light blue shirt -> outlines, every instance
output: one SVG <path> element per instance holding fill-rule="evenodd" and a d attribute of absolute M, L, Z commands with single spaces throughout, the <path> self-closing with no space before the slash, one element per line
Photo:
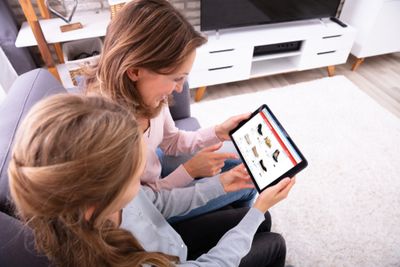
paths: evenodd
<path fill-rule="evenodd" d="M 206 204 L 210 200 L 225 194 L 218 175 L 208 179 L 203 183 L 197 183 L 193 186 L 182 188 L 175 188 L 171 190 L 163 190 L 156 192 L 147 186 L 142 186 L 138 194 L 123 210 L 121 227 L 132 232 L 142 245 L 146 251 L 159 252 L 180 257 L 180 263 L 176 266 L 199 266 L 203 267 L 210 266 L 238 266 L 242 257 L 246 255 L 250 249 L 253 237 L 258 227 L 264 219 L 264 214 L 255 208 L 250 209 L 249 211 L 239 224 L 226 233 L 220 240 L 218 244 L 207 253 L 202 255 L 194 261 L 187 261 L 187 248 L 179 234 L 169 225 L 165 218 L 186 214 L 191 210 Z"/>

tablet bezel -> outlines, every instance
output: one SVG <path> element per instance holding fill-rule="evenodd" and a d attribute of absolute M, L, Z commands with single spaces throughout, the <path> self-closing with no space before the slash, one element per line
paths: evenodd
<path fill-rule="evenodd" d="M 253 182 L 259 194 L 267 188 L 276 184 L 283 179 L 287 177 L 292 177 L 298 173 L 306 167 L 307 167 L 308 163 L 306 159 L 283 127 L 271 110 L 265 103 L 257 109 L 257 110 L 253 112 L 249 118 L 240 122 L 237 127 L 236 127 L 229 132 L 229 135 L 237 151 Z M 263 111 L 263 109 L 266 109 L 276 123 L 277 126 L 285 136 L 294 149 L 301 159 L 301 160 L 298 164 L 294 166 L 282 175 L 278 177 L 272 182 L 263 188 L 260 188 L 258 184 L 246 162 L 238 146 L 235 141 L 232 137 L 233 134 L 243 126 L 256 115 Z"/>

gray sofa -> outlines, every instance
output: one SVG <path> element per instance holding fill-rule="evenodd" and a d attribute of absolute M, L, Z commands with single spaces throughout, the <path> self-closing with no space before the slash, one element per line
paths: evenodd
<path fill-rule="evenodd" d="M 29 229 L 21 224 L 15 217 L 10 199 L 7 170 L 15 134 L 21 121 L 32 106 L 38 101 L 50 95 L 67 92 L 63 87 L 47 70 L 41 69 L 36 69 L 19 76 L 11 88 L 7 97 L 0 107 L 0 217 L 0 267 L 17 267 L 24 266 L 37 267 L 50 265 L 45 257 L 37 254 L 34 248 L 32 235 Z M 179 94 L 174 94 L 175 105 L 170 107 L 171 113 L 178 127 L 187 130 L 195 130 L 199 128 L 199 124 L 197 120 L 190 116 L 190 97 L 187 84 L 185 84 L 183 92 Z M 163 164 L 170 164 L 175 165 L 185 159 L 180 158 L 164 157 Z"/>

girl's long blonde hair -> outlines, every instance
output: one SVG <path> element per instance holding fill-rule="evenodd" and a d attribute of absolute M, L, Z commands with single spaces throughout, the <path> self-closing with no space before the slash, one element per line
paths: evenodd
<path fill-rule="evenodd" d="M 57 266 L 136 266 L 146 263 L 158 266 L 171 266 L 171 257 L 158 253 L 147 253 L 131 233 L 120 228 L 107 218 L 111 213 L 116 202 L 135 176 L 142 159 L 141 133 L 132 114 L 119 105 L 110 102 L 101 97 L 85 97 L 76 95 L 60 94 L 46 99 L 34 106 L 22 124 L 18 132 L 9 168 L 10 186 L 11 194 L 20 217 L 33 231 L 37 248 L 47 256 L 51 262 Z M 85 219 L 85 212 L 91 207 L 96 207 L 90 220 Z"/>
<path fill-rule="evenodd" d="M 103 49 L 98 64 L 87 71 L 85 88 L 87 92 L 95 92 L 111 99 L 127 107 L 137 116 L 149 118 L 154 117 L 161 110 L 161 104 L 157 109 L 151 108 L 144 103 L 142 97 L 136 89 L 135 84 L 127 75 L 128 69 L 141 67 L 160 74 L 170 74 L 177 70 L 194 50 L 206 42 L 205 38 L 199 34 L 187 20 L 166 0 L 134 0 L 127 3 L 117 14 L 108 26 Z"/>

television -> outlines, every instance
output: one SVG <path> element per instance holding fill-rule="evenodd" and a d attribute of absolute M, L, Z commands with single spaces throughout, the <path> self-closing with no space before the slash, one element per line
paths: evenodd
<path fill-rule="evenodd" d="M 319 18 L 335 17 L 341 0 L 201 0 L 201 21 L 200 25 L 201 31 L 219 30 L 229 28 L 265 24 Z"/>

